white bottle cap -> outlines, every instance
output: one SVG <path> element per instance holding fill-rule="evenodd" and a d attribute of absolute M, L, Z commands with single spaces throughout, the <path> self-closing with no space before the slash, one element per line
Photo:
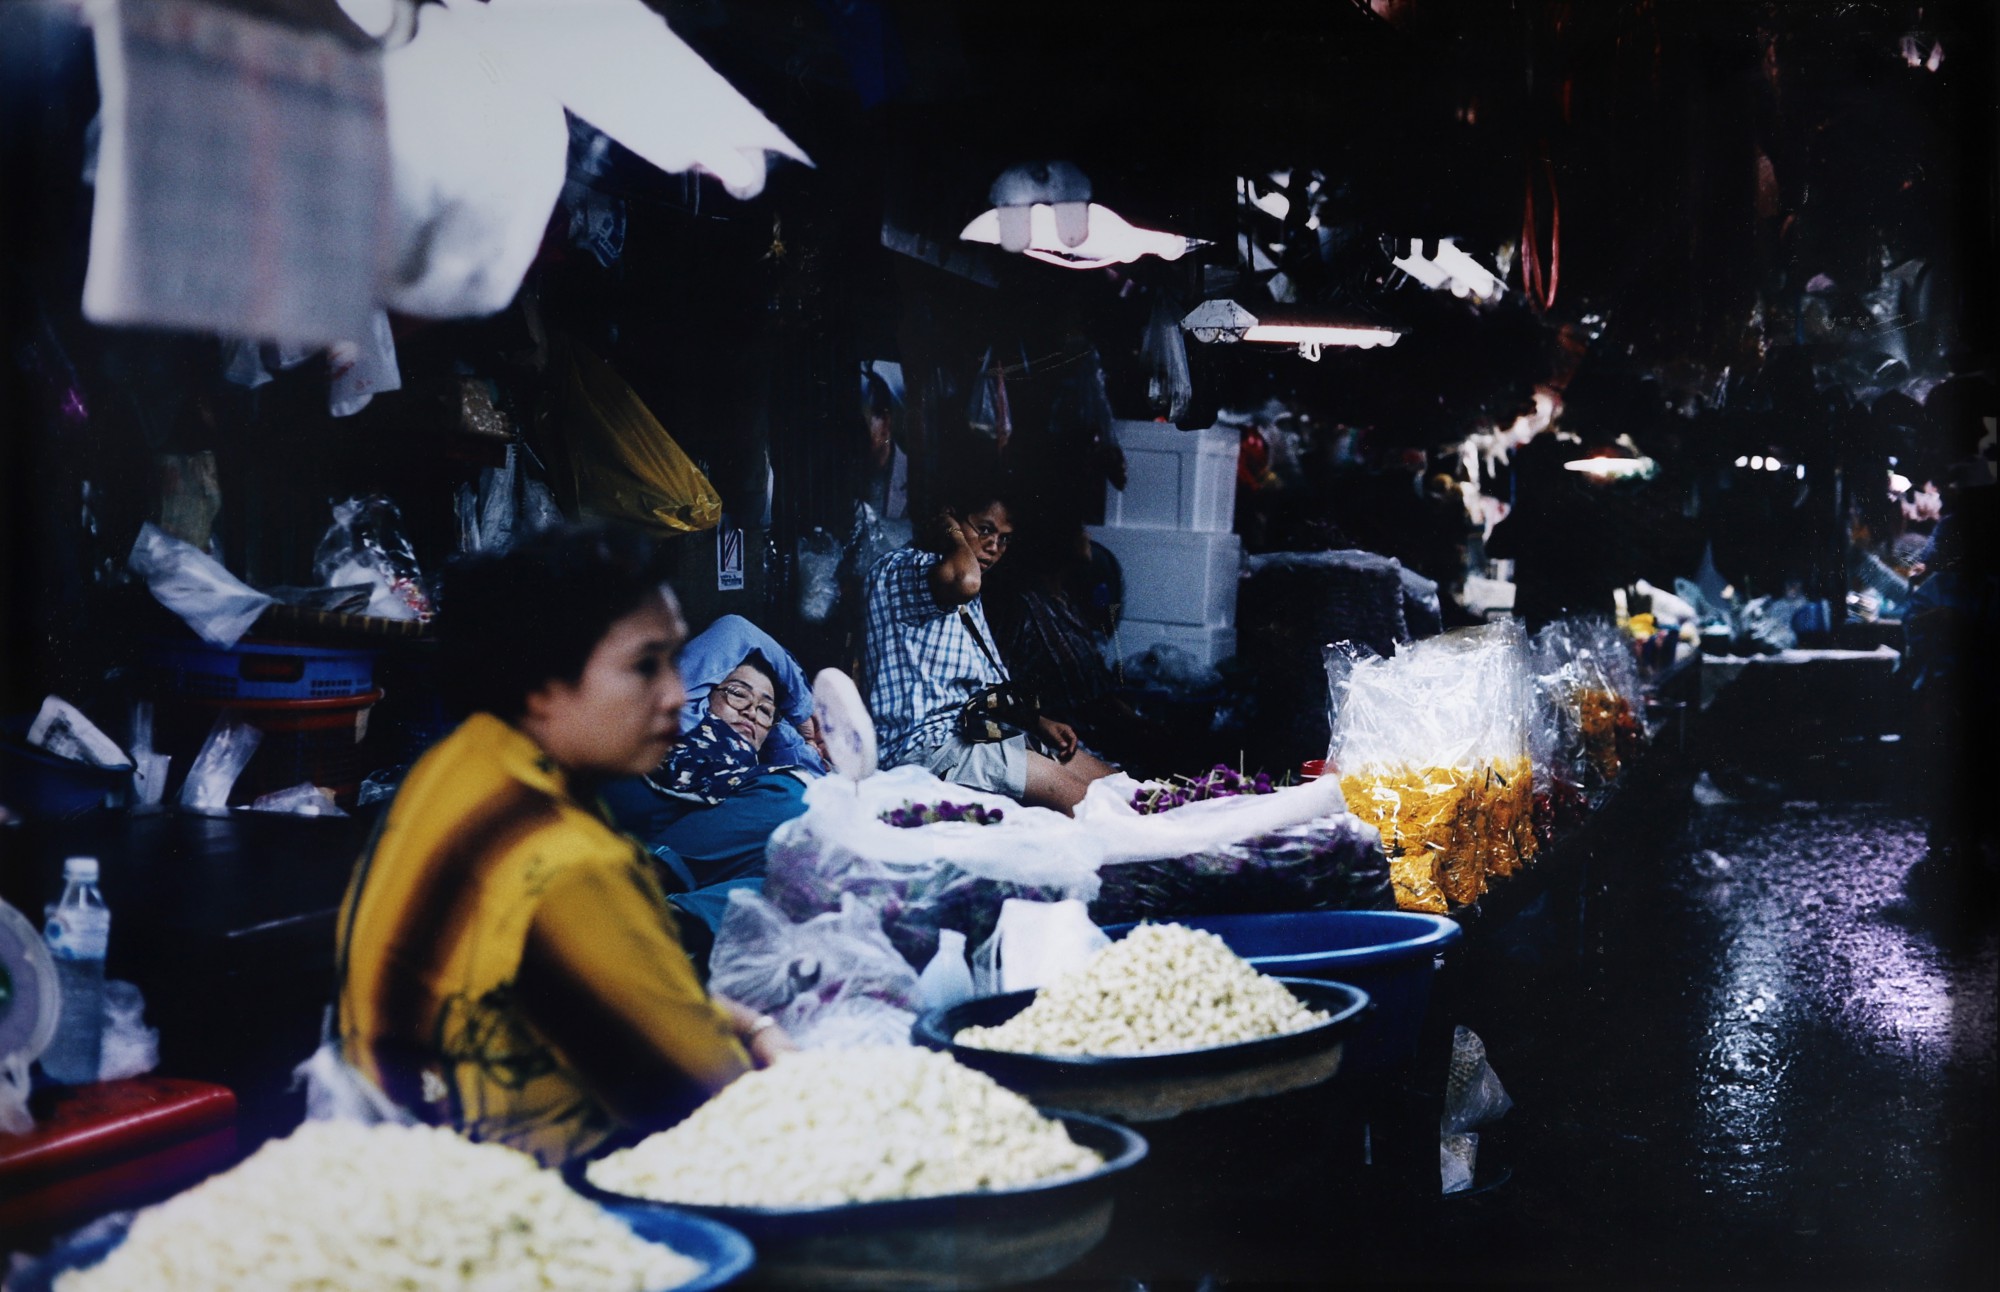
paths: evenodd
<path fill-rule="evenodd" d="M 64 864 L 64 878 L 66 882 L 97 882 L 99 875 L 99 862 L 95 857 L 69 857 Z"/>

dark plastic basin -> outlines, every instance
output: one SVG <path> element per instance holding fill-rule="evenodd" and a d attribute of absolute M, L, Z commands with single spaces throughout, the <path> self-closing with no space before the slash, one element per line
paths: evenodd
<path fill-rule="evenodd" d="M 26 743 L 25 734 L 30 725 L 29 719 L 19 718 L 0 723 L 0 802 L 26 816 L 38 819 L 62 819 L 105 807 L 124 807 L 131 798 L 133 769 L 129 764 L 104 769 L 78 760 L 60 757 Z"/>
<path fill-rule="evenodd" d="M 1321 980 L 1279 979 L 1301 1003 L 1330 1015 L 1326 1021 L 1300 1031 L 1221 1046 L 1126 1056 L 1050 1055 L 1004 1051 L 957 1044 L 954 1039 L 963 1027 L 999 1025 L 1029 1006 L 1037 992 L 1028 990 L 977 998 L 920 1016 L 911 1032 L 915 1043 L 943 1051 L 1035 1102 L 1078 1108 L 1124 1121 L 1159 1121 L 1189 1112 L 1278 1094 L 1331 1080 L 1344 1060 L 1344 1041 L 1368 1011 L 1368 995 L 1351 985 Z"/>
<path fill-rule="evenodd" d="M 1428 1003 L 1435 958 L 1462 935 L 1458 923 L 1441 916 L 1396 911 L 1327 911 L 1175 918 L 1171 922 L 1214 933 L 1260 971 L 1276 976 L 1335 980 L 1362 988 L 1375 1006 L 1349 1038 L 1345 1068 L 1350 1076 L 1372 1075 L 1398 1068 L 1413 1056 Z M 1115 940 L 1130 930 L 1131 923 L 1105 929 Z"/>

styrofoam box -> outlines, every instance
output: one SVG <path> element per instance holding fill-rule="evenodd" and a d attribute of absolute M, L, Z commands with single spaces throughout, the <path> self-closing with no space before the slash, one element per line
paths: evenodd
<path fill-rule="evenodd" d="M 1126 461 L 1127 485 L 1122 491 L 1106 485 L 1105 523 L 1110 526 L 1167 528 L 1207 533 L 1223 533 L 1232 530 L 1240 433 L 1225 426 L 1185 432 L 1167 423 L 1116 421 L 1113 428 Z"/>
<path fill-rule="evenodd" d="M 1109 550 L 1118 561 L 1123 575 L 1124 615 L 1141 620 L 1199 626 L 1234 625 L 1242 546 L 1234 533 L 1198 533 L 1167 529 L 1089 526 L 1089 537 Z"/>
<path fill-rule="evenodd" d="M 1128 661 L 1157 645 L 1173 646 L 1187 652 L 1203 665 L 1213 668 L 1236 654 L 1237 633 L 1233 625 L 1199 626 L 1138 620 L 1126 618 L 1120 624 L 1112 643 L 1112 653 L 1120 659 Z"/>

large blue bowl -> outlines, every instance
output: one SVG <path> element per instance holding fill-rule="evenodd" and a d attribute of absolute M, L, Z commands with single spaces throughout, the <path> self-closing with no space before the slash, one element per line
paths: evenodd
<path fill-rule="evenodd" d="M 1166 921 L 1217 934 L 1236 953 L 1262 972 L 1276 976 L 1329 980 L 1352 984 L 1366 992 L 1375 1009 L 1359 1022 L 1348 1041 L 1344 1069 L 1351 1078 L 1397 1070 L 1413 1057 L 1428 1004 L 1436 958 L 1462 936 L 1459 924 L 1442 916 L 1394 911 L 1325 911 L 1181 917 Z M 1134 924 L 1118 924 L 1104 930 L 1115 939 L 1127 934 Z"/>
<path fill-rule="evenodd" d="M 737 1280 L 754 1265 L 755 1255 L 751 1243 L 733 1228 L 709 1218 L 669 1208 L 599 1199 L 598 1204 L 616 1217 L 642 1239 L 666 1245 L 704 1267 L 702 1273 L 672 1292 L 712 1292 Z M 7 1285 L 9 1292 L 51 1292 L 56 1279 L 65 1272 L 95 1266 L 125 1239 L 122 1231 L 60 1246 L 14 1275 Z"/>

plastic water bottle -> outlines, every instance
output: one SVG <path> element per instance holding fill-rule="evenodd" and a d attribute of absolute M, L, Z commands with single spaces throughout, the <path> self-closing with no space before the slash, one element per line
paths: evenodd
<path fill-rule="evenodd" d="M 105 962 L 111 917 L 98 888 L 99 862 L 91 857 L 72 857 L 64 863 L 65 888 L 59 901 L 45 908 L 44 938 L 56 966 L 61 992 L 61 1015 L 55 1038 L 40 1060 L 45 1074 L 55 1081 L 73 1085 L 96 1081 L 100 1067 L 104 1013 Z"/>

